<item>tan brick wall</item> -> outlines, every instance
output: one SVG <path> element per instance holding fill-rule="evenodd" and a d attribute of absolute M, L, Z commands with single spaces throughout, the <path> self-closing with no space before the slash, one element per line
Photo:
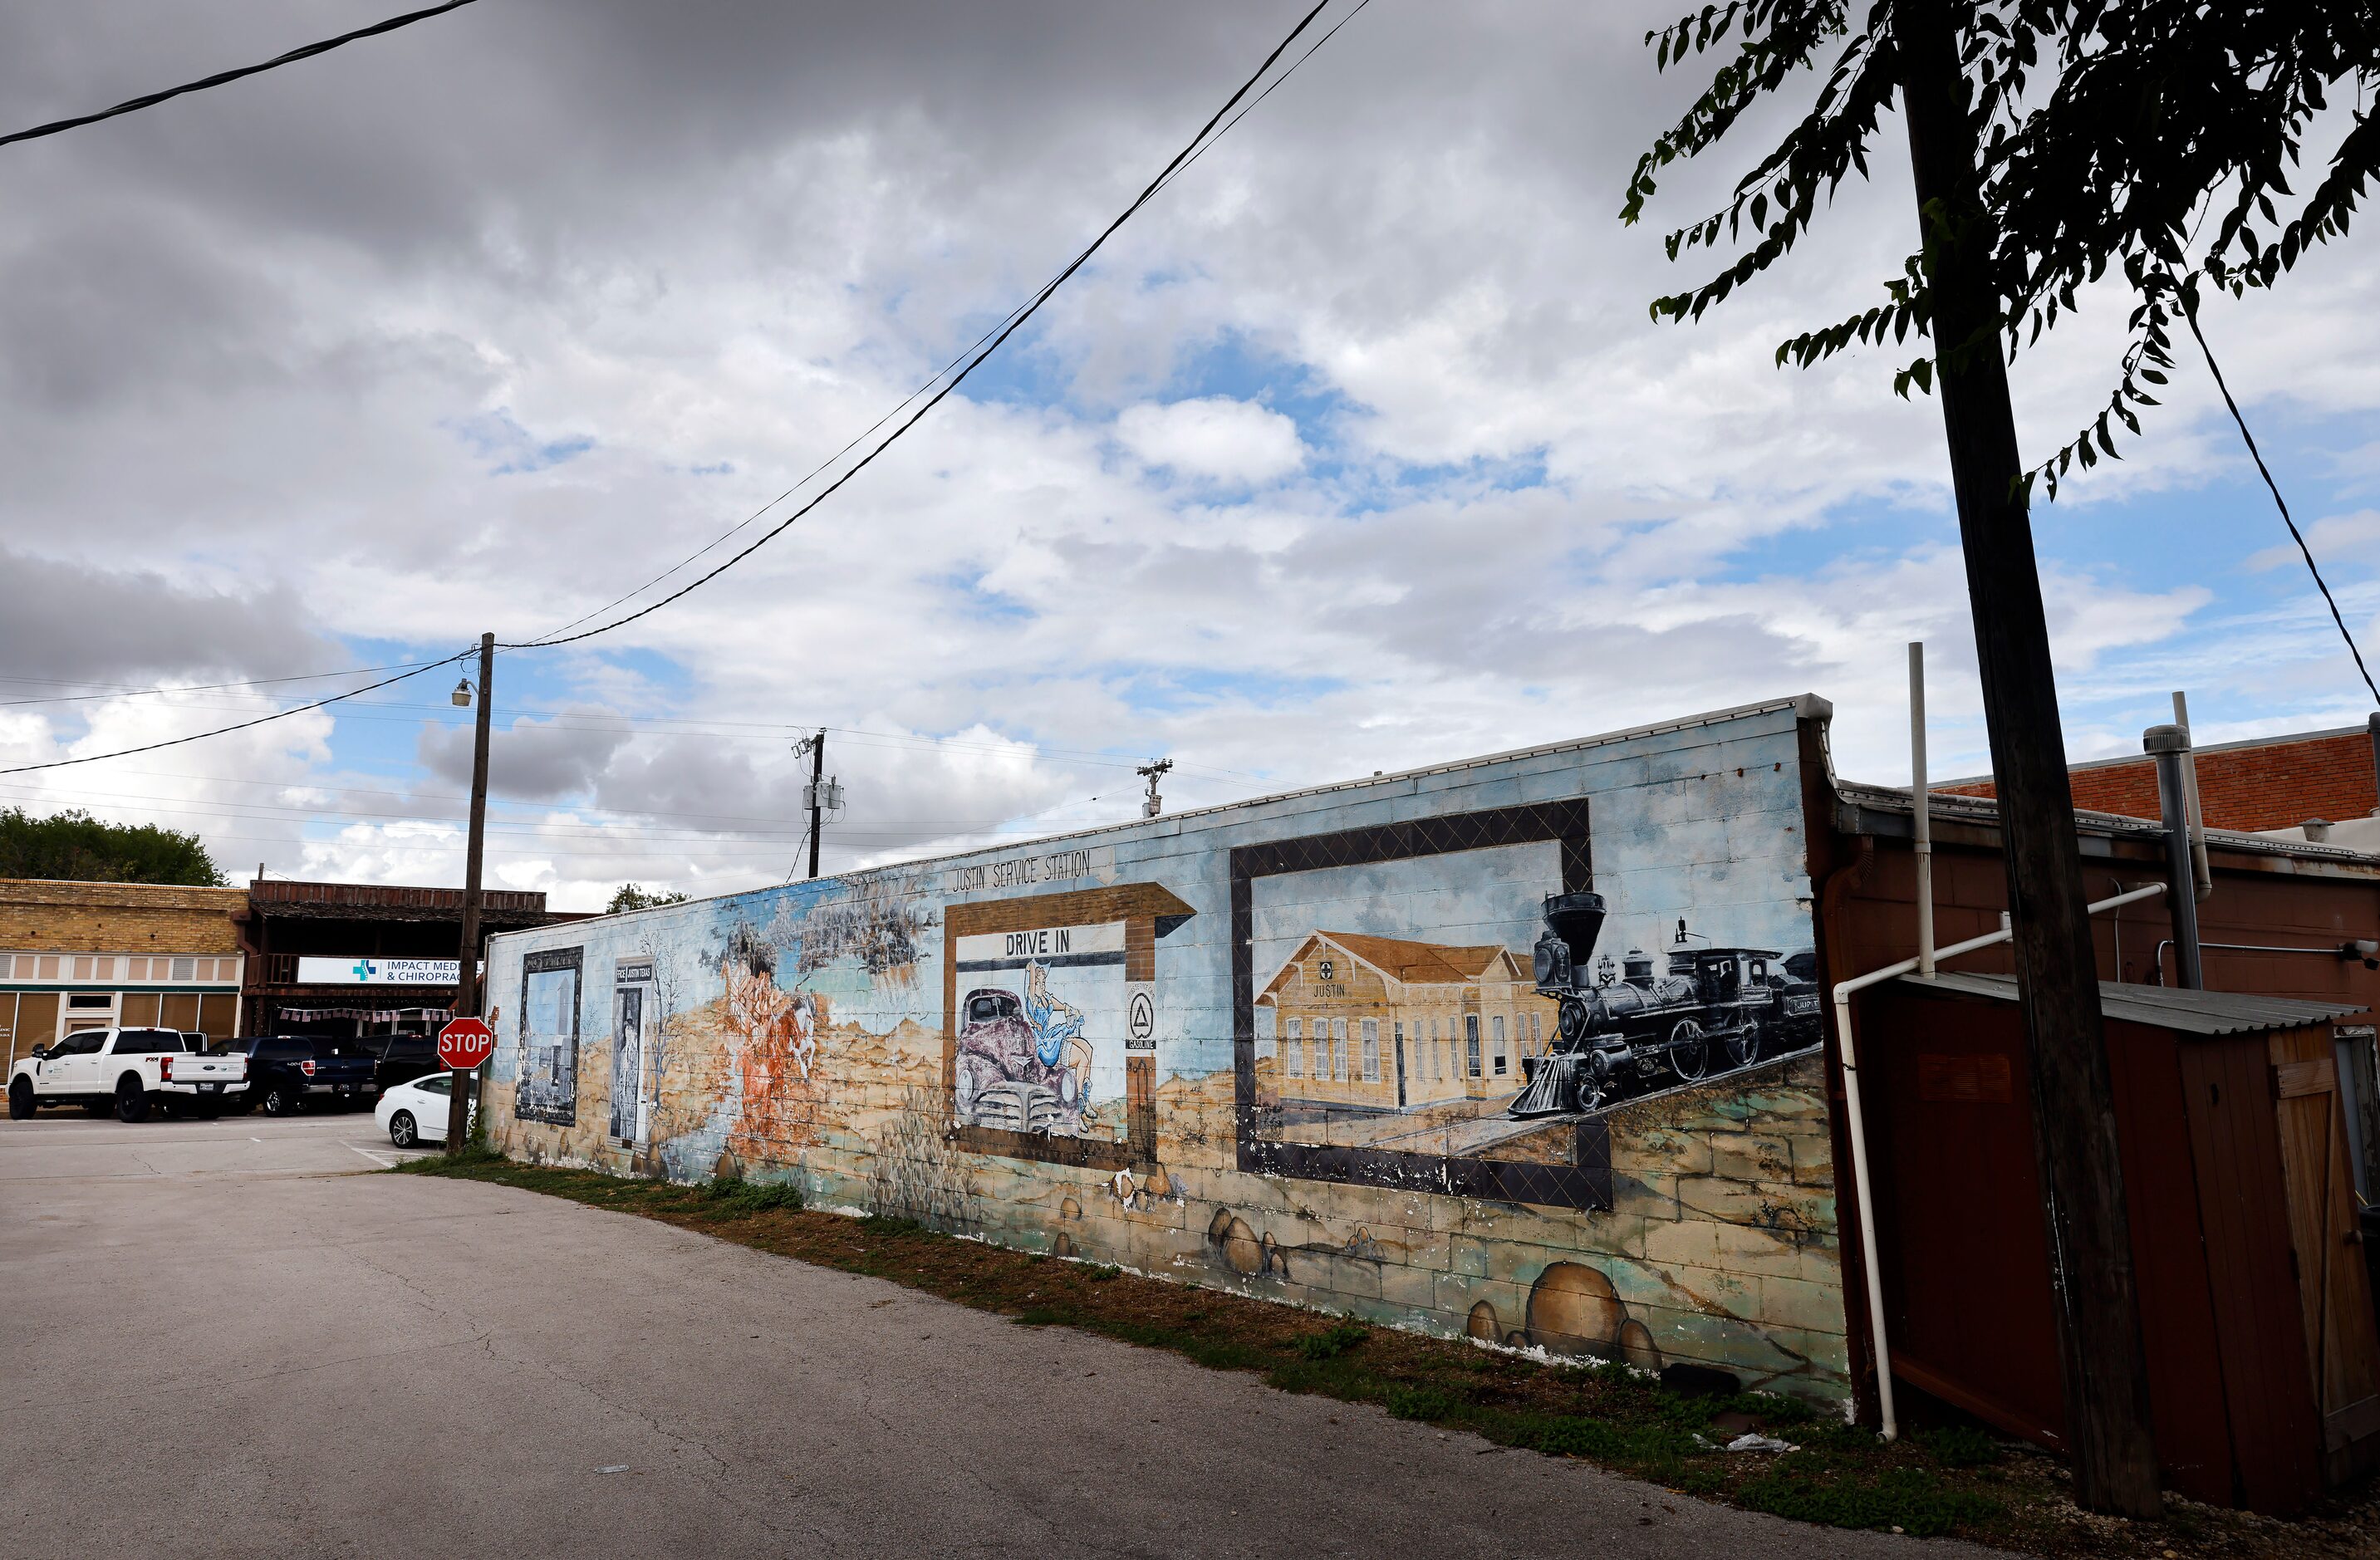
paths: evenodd
<path fill-rule="evenodd" d="M 67 952 L 87 951 L 235 954 L 241 951 L 234 916 L 246 913 L 249 899 L 245 889 L 13 879 L 0 879 L 0 949 Z"/>

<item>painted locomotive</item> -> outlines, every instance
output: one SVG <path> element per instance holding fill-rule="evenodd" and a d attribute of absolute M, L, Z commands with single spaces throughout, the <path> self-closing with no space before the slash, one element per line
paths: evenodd
<path fill-rule="evenodd" d="M 1798 1048 L 1817 1037 L 1818 1011 L 1815 982 L 1798 977 L 1773 949 L 1692 945 L 1682 921 L 1665 972 L 1657 973 L 1654 956 L 1639 949 L 1595 959 L 1595 946 L 1607 913 L 1601 895 L 1579 890 L 1548 897 L 1545 906 L 1546 929 L 1535 946 L 1534 974 L 1536 990 L 1558 1002 L 1557 1034 L 1547 1055 L 1524 1059 L 1527 1085 L 1509 1108 L 1515 1119 L 1591 1110 L 1666 1073 L 1684 1082 L 1750 1065 L 1767 1052 Z"/>

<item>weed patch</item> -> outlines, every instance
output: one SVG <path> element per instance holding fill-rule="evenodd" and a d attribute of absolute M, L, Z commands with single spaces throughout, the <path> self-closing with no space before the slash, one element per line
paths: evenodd
<path fill-rule="evenodd" d="M 1988 1521 L 2001 1513 L 1999 1503 L 1984 1494 L 1947 1488 L 1937 1476 L 1919 1468 L 1893 1468 L 1869 1477 L 1838 1472 L 1815 1476 L 1781 1466 L 1744 1483 L 1735 1492 L 1738 1504 L 1780 1516 L 1840 1528 L 1894 1529 L 1917 1536 L 1938 1536 Z"/>
<path fill-rule="evenodd" d="M 1957 1425 L 1926 1430 L 1919 1434 L 1918 1441 L 1942 1466 L 1960 1469 L 1985 1466 L 1999 1461 L 2004 1455 L 2003 1448 L 1990 1434 L 1973 1426 Z"/>
<path fill-rule="evenodd" d="M 1336 1358 L 1360 1345 L 1369 1335 L 1369 1329 L 1360 1324 L 1341 1322 L 1318 1333 L 1305 1334 L 1297 1339 L 1296 1348 L 1301 1357 L 1309 1360 L 1323 1360 Z"/>
<path fill-rule="evenodd" d="M 700 1188 L 697 1195 L 711 1210 L 726 1217 L 780 1211 L 799 1211 L 805 1206 L 804 1194 L 798 1187 L 785 1182 L 753 1182 L 735 1178 L 712 1180 Z"/>
<path fill-rule="evenodd" d="M 1450 1392 L 1435 1386 L 1390 1386 L 1386 1395 L 1386 1408 L 1390 1416 L 1401 1420 L 1436 1421 L 1451 1419 L 1459 1405 L 1458 1399 Z"/>

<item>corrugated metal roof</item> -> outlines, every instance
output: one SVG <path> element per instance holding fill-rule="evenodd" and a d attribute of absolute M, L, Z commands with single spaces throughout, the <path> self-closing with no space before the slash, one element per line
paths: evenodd
<path fill-rule="evenodd" d="M 2254 995 L 2100 982 L 2102 1007 L 2105 1017 L 2213 1036 L 2246 1034 L 2301 1027 L 2367 1010 L 2354 1002 L 2325 1002 Z M 2017 982 L 2012 976 L 1945 972 L 1928 981 L 1912 974 L 1901 975 L 1897 984 L 2012 1003 L 2018 998 Z"/>

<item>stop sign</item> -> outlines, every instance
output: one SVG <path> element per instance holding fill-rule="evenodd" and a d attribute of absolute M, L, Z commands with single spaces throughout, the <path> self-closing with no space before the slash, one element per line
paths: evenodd
<path fill-rule="evenodd" d="M 472 1070 L 485 1061 L 492 1050 L 495 1041 L 493 1031 L 480 1019 L 466 1017 L 452 1020 L 440 1031 L 437 1050 L 440 1062 L 448 1069 L 455 1070 Z"/>

